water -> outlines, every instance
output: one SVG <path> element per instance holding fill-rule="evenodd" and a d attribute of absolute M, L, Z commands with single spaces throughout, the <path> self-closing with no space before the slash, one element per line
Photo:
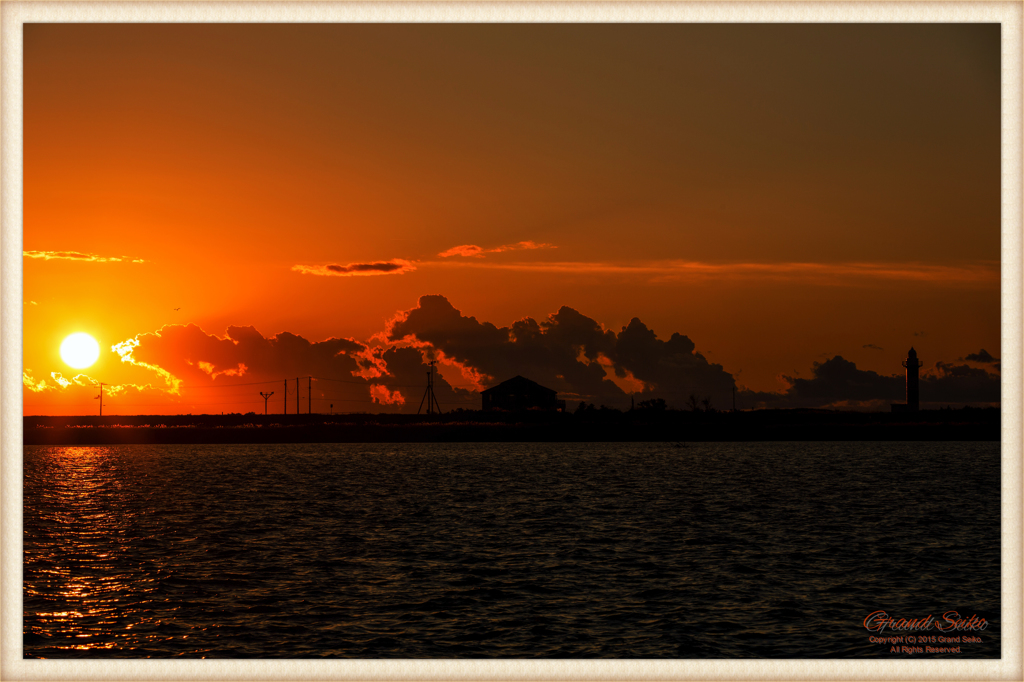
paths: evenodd
<path fill-rule="evenodd" d="M 862 621 L 873 611 L 912 619 L 953 610 L 986 619 L 990 625 L 953 657 L 1000 657 L 999 445 L 995 443 L 770 443 L 644 444 L 511 444 L 26 447 L 24 455 L 24 647 L 25 657 L 640 657 L 705 658 L 907 657 L 871 641 Z"/>

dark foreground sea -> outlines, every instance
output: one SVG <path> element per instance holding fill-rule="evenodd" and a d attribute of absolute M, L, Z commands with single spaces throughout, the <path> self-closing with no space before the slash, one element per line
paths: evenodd
<path fill-rule="evenodd" d="M 1000 658 L 1000 451 L 998 442 L 840 443 L 475 444 L 26 447 L 24 451 L 24 656 L 29 657 L 378 657 L 910 658 Z M 940 625 L 949 611 L 987 625 L 976 630 L 868 631 L 864 618 L 880 610 L 897 619 L 933 616 Z M 960 652 L 926 653 L 925 645 Z"/>

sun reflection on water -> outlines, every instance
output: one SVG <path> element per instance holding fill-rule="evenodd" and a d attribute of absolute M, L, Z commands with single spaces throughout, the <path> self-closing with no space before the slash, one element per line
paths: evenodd
<path fill-rule="evenodd" d="M 115 474 L 117 454 L 107 447 L 60 447 L 47 449 L 39 466 L 26 471 L 26 488 L 37 485 L 41 492 L 31 504 L 26 497 L 25 525 L 43 531 L 25 539 L 25 600 L 38 606 L 25 630 L 26 642 L 45 642 L 67 638 L 90 640 L 72 645 L 58 644 L 54 648 L 81 651 L 132 648 L 135 642 L 124 642 L 128 632 L 151 620 L 142 613 L 157 585 L 138 553 L 137 543 L 145 537 L 135 520 L 148 509 L 141 492 L 126 487 Z M 138 643 L 149 638 L 137 637 Z"/>

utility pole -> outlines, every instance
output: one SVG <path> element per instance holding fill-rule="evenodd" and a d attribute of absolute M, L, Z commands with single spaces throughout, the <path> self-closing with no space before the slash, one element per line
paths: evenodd
<path fill-rule="evenodd" d="M 102 417 L 102 410 L 103 402 L 102 404 L 103 396 L 103 386 L 108 385 L 104 383 L 99 383 L 99 389 L 100 391 L 97 397 L 99 400 L 99 416 Z"/>
<path fill-rule="evenodd" d="M 733 406 L 733 412 L 737 411 L 736 410 L 736 390 L 735 383 L 732 388 Z"/>
<path fill-rule="evenodd" d="M 296 381 L 296 415 L 300 414 L 300 390 L 299 379 L 297 376 Z"/>
<path fill-rule="evenodd" d="M 283 412 L 286 416 L 287 412 L 287 387 L 288 383 L 287 380 L 284 380 L 284 397 Z"/>
<path fill-rule="evenodd" d="M 308 414 L 311 415 L 311 403 L 312 399 L 311 384 L 311 375 L 308 379 L 308 389 L 307 387 L 308 393 L 307 403 L 308 409 Z"/>
<path fill-rule="evenodd" d="M 438 415 L 442 413 L 433 390 L 433 372 L 436 361 L 431 360 L 428 364 L 430 369 L 427 373 L 427 385 L 425 393 L 417 412 L 418 415 L 422 409 L 425 400 L 427 403 L 427 415 L 433 415 L 435 408 Z"/>
<path fill-rule="evenodd" d="M 268 413 L 267 402 L 269 398 L 269 397 L 273 395 L 273 391 L 269 392 L 270 393 L 265 393 L 261 391 L 260 393 L 261 397 L 263 397 L 265 401 L 265 417 Z"/>

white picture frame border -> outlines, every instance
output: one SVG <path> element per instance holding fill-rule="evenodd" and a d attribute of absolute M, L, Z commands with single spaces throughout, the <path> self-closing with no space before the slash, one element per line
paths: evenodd
<path fill-rule="evenodd" d="M 1021 470 L 1022 358 L 1021 102 L 1022 2 L 283 2 L 37 2 L 0 0 L 0 230 L 0 293 L 2 309 L 0 397 L 0 534 L 0 680 L 753 680 L 1022 680 Z M 27 660 L 22 658 L 22 340 L 22 150 L 23 24 L 29 22 L 272 22 L 556 22 L 762 22 L 767 23 L 996 22 L 1002 25 L 1002 351 L 1002 597 L 1001 614 L 1002 658 L 997 660 L 938 659 L 678 660 L 460 660 Z"/>

